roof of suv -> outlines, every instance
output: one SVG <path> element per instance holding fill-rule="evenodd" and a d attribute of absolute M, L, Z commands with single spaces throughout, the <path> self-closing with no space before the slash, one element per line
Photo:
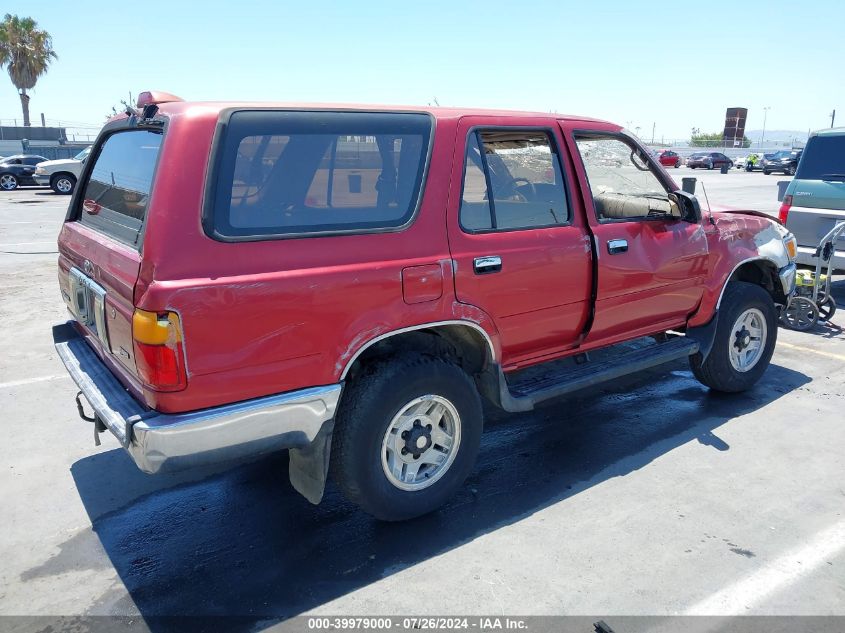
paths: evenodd
<path fill-rule="evenodd" d="M 596 118 L 547 112 L 518 111 L 514 110 L 400 105 L 324 103 L 280 102 L 198 102 L 179 101 L 158 104 L 162 114 L 182 114 L 197 108 L 219 111 L 232 108 L 240 109 L 245 108 L 307 110 L 326 110 L 396 112 L 419 112 L 431 114 L 435 119 L 450 119 L 468 116 L 539 117 L 586 121 L 598 123 L 611 123 Z M 116 119 L 122 119 L 124 115 L 117 115 Z"/>
<path fill-rule="evenodd" d="M 845 136 L 845 127 L 839 127 L 837 128 L 827 128 L 819 130 L 813 131 L 809 136 Z"/>

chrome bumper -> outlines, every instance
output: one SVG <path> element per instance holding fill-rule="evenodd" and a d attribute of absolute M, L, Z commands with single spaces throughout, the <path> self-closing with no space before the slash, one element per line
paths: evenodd
<path fill-rule="evenodd" d="M 791 297 L 795 291 L 795 286 L 796 272 L 797 268 L 795 263 L 791 263 L 779 270 L 779 278 L 782 285 L 783 292 L 787 298 Z"/>
<path fill-rule="evenodd" d="M 146 407 L 129 394 L 71 323 L 53 327 L 55 347 L 64 365 L 100 420 L 122 444 L 142 471 L 152 473 L 179 470 L 209 463 L 220 462 L 282 449 L 307 447 L 315 438 L 325 422 L 333 419 L 343 384 L 315 387 L 187 413 L 163 414 Z"/>

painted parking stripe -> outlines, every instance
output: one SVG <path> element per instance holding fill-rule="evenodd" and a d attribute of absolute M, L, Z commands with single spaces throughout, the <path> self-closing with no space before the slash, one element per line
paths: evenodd
<path fill-rule="evenodd" d="M 69 374 L 63 374 L 61 375 L 55 375 L 32 378 L 0 383 L 0 389 L 27 385 L 36 383 L 69 378 Z"/>
<path fill-rule="evenodd" d="M 788 552 L 745 578 L 724 588 L 692 606 L 685 611 L 685 615 L 748 615 L 749 609 L 761 603 L 772 594 L 788 587 L 826 563 L 845 549 L 845 521 L 841 521 L 811 537 L 807 544 Z"/>
<path fill-rule="evenodd" d="M 44 241 L 30 242 L 14 243 L 0 244 L 0 248 L 11 247 L 16 247 L 29 245 L 33 245 L 48 244 L 55 245 L 57 241 Z"/>
<path fill-rule="evenodd" d="M 837 354 L 820 350 L 779 341 L 776 346 L 804 352 L 809 352 L 826 357 L 845 361 L 845 355 Z"/>

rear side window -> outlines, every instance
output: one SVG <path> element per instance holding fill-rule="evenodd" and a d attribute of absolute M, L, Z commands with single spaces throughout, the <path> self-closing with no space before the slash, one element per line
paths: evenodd
<path fill-rule="evenodd" d="M 162 138 L 161 133 L 149 130 L 129 130 L 115 133 L 108 137 L 98 152 L 89 180 L 85 183 L 81 198 L 80 223 L 127 244 L 137 247 L 139 244 Z"/>
<path fill-rule="evenodd" d="M 397 229 L 411 221 L 419 202 L 431 135 L 431 118 L 423 114 L 387 113 L 287 112 L 246 111 L 233 113 L 226 126 L 219 148 L 218 164 L 211 176 L 210 198 L 206 202 L 206 229 L 222 239 L 260 239 L 351 231 L 373 231 Z"/>
<path fill-rule="evenodd" d="M 569 215 L 561 168 L 555 148 L 547 132 L 543 130 L 503 129 L 477 130 L 468 136 L 459 223 L 466 232 L 503 231 L 556 226 L 568 223 Z"/>
<path fill-rule="evenodd" d="M 835 180 L 842 179 L 845 174 L 845 135 L 829 136 L 820 135 L 811 137 L 801 157 L 797 173 L 795 179 L 822 180 L 826 177 Z"/>

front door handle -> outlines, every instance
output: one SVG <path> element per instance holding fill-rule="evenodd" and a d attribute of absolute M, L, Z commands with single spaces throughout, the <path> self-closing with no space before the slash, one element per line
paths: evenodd
<path fill-rule="evenodd" d="M 476 274 L 487 274 L 501 271 L 502 267 L 502 261 L 500 256 L 485 256 L 474 258 L 474 270 Z"/>
<path fill-rule="evenodd" d="M 627 240 L 621 239 L 615 239 L 607 241 L 607 247 L 608 253 L 612 255 L 627 252 L 628 248 Z"/>

